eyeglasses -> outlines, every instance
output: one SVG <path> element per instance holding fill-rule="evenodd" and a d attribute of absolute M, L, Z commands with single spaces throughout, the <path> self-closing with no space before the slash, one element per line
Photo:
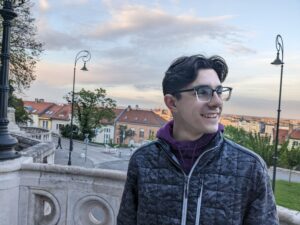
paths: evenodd
<path fill-rule="evenodd" d="M 229 100 L 231 95 L 232 89 L 231 87 L 225 87 L 219 86 L 215 89 L 213 89 L 209 86 L 205 85 L 201 85 L 193 88 L 180 90 L 174 92 L 171 94 L 175 94 L 177 93 L 194 91 L 197 97 L 197 100 L 203 102 L 210 102 L 213 96 L 214 92 L 216 92 L 219 98 L 223 100 L 223 101 L 227 101 Z"/>

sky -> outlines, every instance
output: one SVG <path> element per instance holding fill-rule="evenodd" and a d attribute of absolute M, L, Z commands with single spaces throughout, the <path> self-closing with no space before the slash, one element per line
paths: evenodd
<path fill-rule="evenodd" d="M 220 55 L 225 59 L 229 67 L 229 73 L 224 85 L 233 87 L 232 99 L 224 104 L 223 113 L 244 115 L 277 117 L 280 75 L 280 67 L 269 64 L 276 58 L 275 38 L 278 33 L 282 36 L 284 44 L 284 67 L 283 72 L 281 118 L 300 119 L 300 50 L 300 1 L 296 0 L 281 1 L 277 0 L 212 0 L 208 1 L 198 0 L 155 0 L 151 1 L 131 0 L 35 0 L 32 12 L 36 20 L 38 35 L 37 39 L 44 43 L 44 50 L 36 69 L 36 79 L 28 90 L 23 93 L 22 98 L 28 100 L 39 98 L 58 103 L 66 102 L 62 97 L 72 90 L 73 72 L 75 57 L 78 52 L 85 49 L 90 51 L 91 59 L 87 64 L 88 72 L 81 71 L 82 61 L 77 61 L 75 87 L 76 91 L 82 88 L 93 90 L 100 87 L 106 89 L 108 96 L 116 100 L 118 106 L 137 105 L 141 108 L 164 108 L 161 84 L 165 71 L 174 59 L 184 55 L 203 54 L 207 56 Z"/>

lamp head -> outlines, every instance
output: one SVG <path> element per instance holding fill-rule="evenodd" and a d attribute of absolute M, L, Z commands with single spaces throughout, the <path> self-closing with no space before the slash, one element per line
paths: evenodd
<path fill-rule="evenodd" d="M 88 70 L 86 67 L 86 62 L 84 62 L 84 66 L 80 69 L 82 70 L 85 71 L 89 71 Z"/>
<path fill-rule="evenodd" d="M 276 65 L 280 65 L 284 64 L 280 58 L 279 57 L 279 51 L 277 51 L 277 55 L 276 59 L 272 62 L 271 63 L 271 64 Z"/>

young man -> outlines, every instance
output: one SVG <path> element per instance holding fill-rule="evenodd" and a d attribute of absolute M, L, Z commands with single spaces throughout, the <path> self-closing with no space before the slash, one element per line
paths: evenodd
<path fill-rule="evenodd" d="M 221 86 L 228 73 L 228 68 L 223 58 L 216 56 L 208 58 L 201 55 L 194 55 L 189 57 L 182 57 L 174 61 L 166 72 L 163 82 L 164 101 L 167 107 L 171 110 L 174 120 L 168 123 L 157 132 L 158 140 L 142 147 L 133 154 L 129 164 L 127 178 L 117 221 L 117 225 L 247 225 L 275 225 L 279 224 L 276 210 L 276 206 L 271 188 L 266 165 L 260 157 L 251 151 L 223 137 L 223 127 L 219 122 L 224 101 L 229 100 L 233 88 Z"/>

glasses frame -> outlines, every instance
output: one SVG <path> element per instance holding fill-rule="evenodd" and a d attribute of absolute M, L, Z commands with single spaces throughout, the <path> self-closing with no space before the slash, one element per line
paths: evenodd
<path fill-rule="evenodd" d="M 218 89 L 221 88 L 227 88 L 229 91 L 229 96 L 227 100 L 224 100 L 217 94 L 220 99 L 223 101 L 228 101 L 230 99 L 233 88 L 232 87 L 228 87 L 218 86 L 218 87 L 214 89 L 207 85 L 198 85 L 200 86 L 196 86 L 192 88 L 179 90 L 172 93 L 172 95 L 179 93 L 185 92 L 189 92 L 194 91 L 196 93 L 198 101 L 205 102 L 210 102 L 214 94 L 215 91 L 217 93 Z M 201 88 L 203 88 L 204 87 L 209 88 L 213 91 L 212 92 L 210 99 L 206 101 L 203 101 L 199 100 L 197 90 Z"/>

